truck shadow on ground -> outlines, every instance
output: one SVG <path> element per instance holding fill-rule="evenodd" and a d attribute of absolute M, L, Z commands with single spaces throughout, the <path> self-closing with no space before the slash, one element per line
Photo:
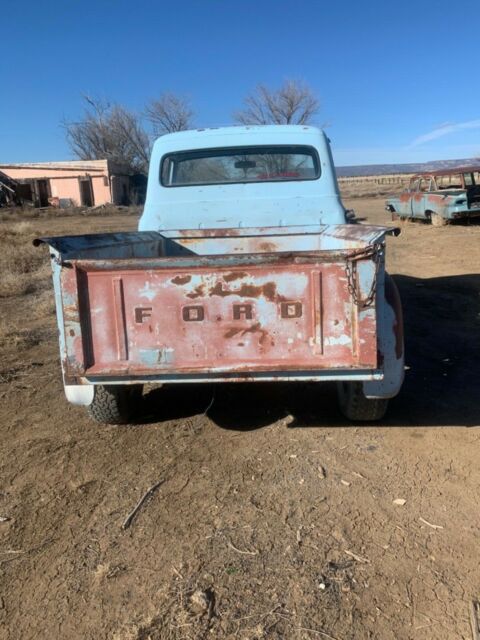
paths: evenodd
<path fill-rule="evenodd" d="M 480 274 L 459 275 L 422 279 L 401 275 L 393 275 L 401 294 L 404 312 L 406 360 L 407 369 L 405 382 L 401 393 L 392 403 L 386 424 L 420 426 L 455 425 L 472 426 L 480 425 Z"/>
<path fill-rule="evenodd" d="M 399 396 L 391 401 L 389 412 L 379 426 L 480 426 L 480 274 L 463 275 L 423 279 L 402 275 L 393 275 L 401 294 L 404 310 L 406 361 L 407 368 L 405 382 Z M 270 425 L 291 415 L 293 419 L 289 427 L 345 426 L 352 424 L 343 418 L 337 408 L 335 385 L 310 383 L 247 383 L 243 384 L 226 384 L 172 385 L 153 390 L 145 396 L 141 423 L 185 418 L 204 413 L 221 428 L 242 430 L 258 429 Z"/>

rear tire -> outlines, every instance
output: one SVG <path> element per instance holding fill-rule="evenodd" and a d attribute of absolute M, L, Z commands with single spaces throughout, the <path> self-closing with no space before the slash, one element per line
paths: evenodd
<path fill-rule="evenodd" d="M 88 407 L 88 414 L 97 422 L 103 424 L 124 424 L 128 422 L 132 416 L 140 398 L 141 397 L 143 385 L 95 385 L 93 402 Z"/>
<path fill-rule="evenodd" d="M 385 416 L 388 406 L 388 399 L 377 398 L 373 399 L 366 398 L 363 391 L 363 386 L 362 382 L 355 381 L 353 382 L 339 382 L 337 385 L 337 392 L 339 407 L 343 415 L 348 419 L 354 421 L 376 421 L 380 420 Z"/>
<path fill-rule="evenodd" d="M 430 218 L 432 226 L 440 227 L 441 226 L 445 226 L 449 223 L 448 222 L 444 217 L 434 212 L 430 213 Z"/>

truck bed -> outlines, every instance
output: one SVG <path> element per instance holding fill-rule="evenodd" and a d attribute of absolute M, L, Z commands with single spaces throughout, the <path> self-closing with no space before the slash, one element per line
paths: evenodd
<path fill-rule="evenodd" d="M 171 230 L 167 231 L 107 234 L 38 239 L 50 246 L 51 252 L 64 374 L 67 383 L 163 380 L 181 381 L 223 379 L 328 379 L 328 372 L 335 371 L 335 380 L 343 372 L 350 379 L 379 376 L 376 308 L 379 284 L 383 282 L 383 251 L 385 235 L 396 230 L 364 225 L 319 225 L 302 227 Z"/>

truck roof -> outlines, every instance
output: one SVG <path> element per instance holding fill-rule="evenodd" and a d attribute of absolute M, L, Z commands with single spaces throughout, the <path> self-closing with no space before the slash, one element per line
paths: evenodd
<path fill-rule="evenodd" d="M 246 126 L 233 126 L 209 128 L 200 128 L 167 134 L 157 139 L 155 144 L 173 151 L 175 147 L 179 150 L 190 148 L 195 148 L 242 145 L 245 137 L 253 137 L 255 145 L 268 144 L 282 144 L 289 143 L 288 137 L 292 136 L 292 144 L 315 144 L 319 137 L 325 137 L 324 132 L 316 127 L 301 125 L 250 125 Z"/>

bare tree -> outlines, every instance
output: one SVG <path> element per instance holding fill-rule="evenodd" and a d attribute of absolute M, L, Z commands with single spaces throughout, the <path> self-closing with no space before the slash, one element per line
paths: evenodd
<path fill-rule="evenodd" d="M 133 173 L 147 173 L 151 147 L 151 137 L 144 127 L 141 118 L 121 105 L 113 104 L 84 95 L 86 105 L 83 119 L 77 122 L 64 122 L 68 144 L 78 159 L 111 159 L 126 166 Z M 152 126 L 154 136 L 186 129 L 192 126 L 193 111 L 187 99 L 167 93 L 149 103 L 145 110 L 145 116 Z"/>
<path fill-rule="evenodd" d="M 261 84 L 257 86 L 253 92 L 244 99 L 245 109 L 235 113 L 234 118 L 236 122 L 247 125 L 252 124 L 309 124 L 319 109 L 319 101 L 309 86 L 302 82 L 294 80 L 288 80 L 278 89 L 272 90 Z"/>
<path fill-rule="evenodd" d="M 113 105 L 84 95 L 86 107 L 83 119 L 78 122 L 64 122 L 68 144 L 75 155 L 80 159 L 86 160 L 93 159 L 111 159 L 126 166 L 132 173 L 147 172 L 151 146 L 149 137 L 143 127 L 140 118 L 134 113 L 119 105 Z"/>
<path fill-rule="evenodd" d="M 185 130 L 193 127 L 193 119 L 194 113 L 187 98 L 168 93 L 164 93 L 158 100 L 153 100 L 145 107 L 145 115 L 153 127 L 154 134 L 158 136 L 173 132 Z"/>

